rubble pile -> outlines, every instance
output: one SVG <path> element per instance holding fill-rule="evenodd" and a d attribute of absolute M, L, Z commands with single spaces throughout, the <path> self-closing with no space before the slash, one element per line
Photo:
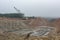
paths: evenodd
<path fill-rule="evenodd" d="M 25 22 L 27 25 L 34 27 L 43 26 L 49 26 L 49 23 L 46 19 L 38 17 L 39 18 L 32 19 Z M 26 22 L 27 22 L 28 23 L 26 23 Z"/>

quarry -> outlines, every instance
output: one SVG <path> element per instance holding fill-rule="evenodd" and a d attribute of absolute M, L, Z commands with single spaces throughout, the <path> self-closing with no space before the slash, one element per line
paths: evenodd
<path fill-rule="evenodd" d="M 0 0 L 0 40 L 60 40 L 60 0 Z"/>
<path fill-rule="evenodd" d="M 58 38 L 60 34 L 58 33 L 60 32 L 59 25 L 59 19 L 54 20 L 56 21 L 50 22 L 46 19 L 41 17 L 33 18 L 34 19 L 30 18 L 32 19 L 27 19 L 13 18 L 9 18 L 1 17 L 0 20 L 0 40 L 42 40 L 40 39 L 45 40 L 50 40 L 48 39 L 53 40 L 51 39 L 55 40 L 53 39 L 55 38 L 58 40 L 60 39 Z M 58 37 L 56 37 L 56 36 L 57 36 Z M 51 37 L 53 38 L 50 38 Z"/>

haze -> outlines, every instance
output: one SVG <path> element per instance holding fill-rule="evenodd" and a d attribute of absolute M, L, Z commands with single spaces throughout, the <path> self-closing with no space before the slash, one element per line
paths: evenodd
<path fill-rule="evenodd" d="M 21 10 L 21 13 L 24 13 L 26 17 L 27 16 L 36 16 L 49 17 L 60 17 L 60 0 L 0 0 L 0 13 L 13 13 L 18 12 L 13 8 L 14 6 L 20 10 Z"/>

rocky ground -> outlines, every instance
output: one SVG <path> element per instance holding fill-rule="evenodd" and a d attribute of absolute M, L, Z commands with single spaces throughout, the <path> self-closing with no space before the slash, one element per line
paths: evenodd
<path fill-rule="evenodd" d="M 44 19 L 44 18 L 35 18 L 35 19 L 21 20 L 21 19 L 11 19 L 11 18 L 10 19 L 7 19 L 7 18 L 2 18 L 0 19 L 0 40 L 24 40 L 24 38 L 29 38 L 30 36 L 37 36 L 38 37 L 38 36 L 51 36 L 51 35 L 55 35 L 56 34 L 55 31 L 56 31 L 56 28 L 57 26 L 53 25 L 55 23 L 55 24 L 59 24 L 59 22 L 56 21 L 56 22 L 49 23 L 49 21 L 47 19 Z M 53 26 L 50 26 L 52 24 Z M 59 27 L 59 26 L 58 26 Z M 57 30 L 58 31 L 58 30 Z M 34 40 L 34 39 L 33 39 Z"/>

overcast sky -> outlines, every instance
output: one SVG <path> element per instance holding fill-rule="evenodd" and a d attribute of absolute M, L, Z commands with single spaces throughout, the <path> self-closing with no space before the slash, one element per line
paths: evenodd
<path fill-rule="evenodd" d="M 21 10 L 21 12 L 25 14 L 27 16 L 36 16 L 49 17 L 60 17 L 60 0 L 0 0 L 0 13 L 7 13 L 12 12 L 10 13 L 14 12 L 18 12 L 13 8 L 14 6 L 20 10 Z"/>

